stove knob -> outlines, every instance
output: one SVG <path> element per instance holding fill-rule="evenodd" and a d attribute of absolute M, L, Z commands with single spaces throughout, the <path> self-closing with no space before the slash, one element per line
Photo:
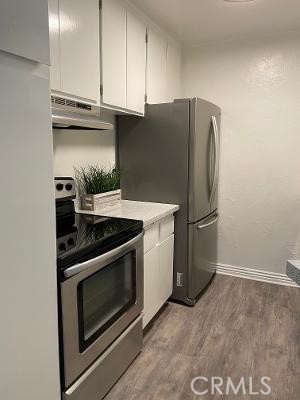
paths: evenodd
<path fill-rule="evenodd" d="M 63 184 L 62 183 L 58 183 L 56 186 L 57 191 L 62 191 L 63 189 Z"/>
<path fill-rule="evenodd" d="M 67 240 L 69 241 L 67 242 L 68 244 L 68 246 L 74 246 L 75 242 L 74 243 L 74 239 L 71 238 Z"/>
<path fill-rule="evenodd" d="M 66 251 L 66 247 L 65 243 L 60 243 L 58 248 L 59 248 L 60 251 Z"/>
<path fill-rule="evenodd" d="M 71 191 L 73 187 L 73 185 L 69 183 L 68 184 L 67 183 L 65 187 L 67 191 Z"/>

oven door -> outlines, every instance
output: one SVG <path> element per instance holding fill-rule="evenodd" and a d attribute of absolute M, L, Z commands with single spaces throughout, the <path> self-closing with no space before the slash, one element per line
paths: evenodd
<path fill-rule="evenodd" d="M 95 359 L 99 357 L 112 342 L 119 336 L 142 311 L 143 305 L 143 232 L 124 244 L 98 257 L 80 264 L 75 265 L 65 270 L 64 274 L 66 279 L 61 284 L 62 332 L 64 379 L 65 388 L 69 387 L 91 364 Z"/>

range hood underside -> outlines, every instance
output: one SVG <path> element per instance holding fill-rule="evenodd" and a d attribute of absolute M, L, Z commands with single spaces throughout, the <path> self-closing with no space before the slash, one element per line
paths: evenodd
<path fill-rule="evenodd" d="M 62 129 L 82 129 L 105 130 L 113 130 L 113 126 L 110 122 L 101 121 L 97 116 L 83 115 L 71 112 L 64 112 L 58 111 L 54 109 L 52 112 L 52 124 L 53 128 Z"/>

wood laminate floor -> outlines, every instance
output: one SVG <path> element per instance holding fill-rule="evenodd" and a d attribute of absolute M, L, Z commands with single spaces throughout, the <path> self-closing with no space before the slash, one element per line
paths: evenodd
<path fill-rule="evenodd" d="M 193 309 L 176 303 L 170 303 L 155 322 L 144 338 L 144 347 L 142 352 L 106 397 L 105 400 L 162 400 L 235 399 L 300 400 L 300 289 L 285 287 L 225 276 L 217 275 L 212 284 Z M 191 380 L 197 376 L 208 377 L 221 377 L 226 381 L 229 376 L 236 385 L 242 376 L 246 378 L 246 395 L 241 392 L 237 395 L 232 394 L 209 393 L 201 396 L 193 393 L 191 389 Z M 253 392 L 264 388 L 260 383 L 260 379 L 265 376 L 270 377 L 271 395 L 249 395 L 248 377 L 253 377 Z M 194 386 L 199 390 L 211 389 L 204 381 L 202 386 Z M 220 389 L 225 393 L 225 386 Z"/>

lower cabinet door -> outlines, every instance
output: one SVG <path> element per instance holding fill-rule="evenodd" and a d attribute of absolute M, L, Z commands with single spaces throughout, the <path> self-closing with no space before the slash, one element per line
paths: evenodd
<path fill-rule="evenodd" d="M 173 286 L 173 259 L 174 239 L 174 235 L 172 235 L 154 247 L 144 255 L 144 308 L 143 329 L 158 312 L 163 305 L 172 294 Z"/>
<path fill-rule="evenodd" d="M 160 288 L 160 301 L 161 307 L 171 295 L 173 290 L 173 262 L 174 240 L 174 235 L 172 235 L 158 245 L 159 252 L 159 270 L 160 268 L 159 274 L 160 278 L 158 283 Z"/>
<path fill-rule="evenodd" d="M 158 284 L 159 280 L 159 253 L 158 246 L 156 246 L 153 248 L 144 255 L 144 310 L 143 327 L 144 329 L 151 319 L 152 319 L 159 308 L 160 296 L 160 292 Z"/>

